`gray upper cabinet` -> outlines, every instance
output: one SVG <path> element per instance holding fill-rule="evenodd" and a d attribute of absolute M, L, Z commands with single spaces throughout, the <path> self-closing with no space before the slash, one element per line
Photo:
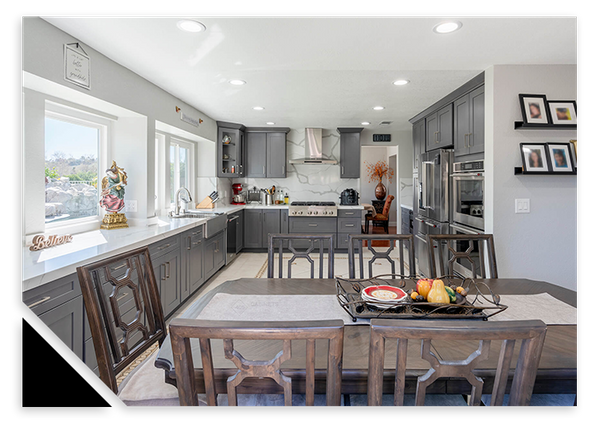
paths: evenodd
<path fill-rule="evenodd" d="M 246 176 L 244 165 L 244 157 L 245 127 L 239 124 L 223 122 L 217 122 L 218 127 L 216 155 L 217 153 L 217 176 L 220 177 L 234 178 Z"/>
<path fill-rule="evenodd" d="M 287 175 L 287 144 L 286 135 L 290 129 L 288 128 L 245 128 L 246 137 L 245 152 L 246 176 L 256 178 L 285 178 Z"/>
<path fill-rule="evenodd" d="M 413 133 L 412 131 L 413 139 L 413 173 L 416 173 L 420 167 L 421 157 L 426 151 L 426 140 L 425 119 L 421 119 L 413 125 Z"/>
<path fill-rule="evenodd" d="M 338 133 L 340 133 L 340 178 L 360 178 L 360 166 L 361 162 L 360 157 L 360 134 L 363 128 L 337 128 Z"/>
<path fill-rule="evenodd" d="M 426 126 L 426 150 L 429 151 L 441 148 L 451 147 L 453 144 L 453 104 L 448 104 L 448 105 L 431 114 L 425 118 Z"/>
<path fill-rule="evenodd" d="M 455 143 L 454 147 L 455 153 L 455 157 L 476 153 L 480 153 L 484 151 L 484 87 L 482 86 L 459 98 L 454 103 L 454 135 Z"/>

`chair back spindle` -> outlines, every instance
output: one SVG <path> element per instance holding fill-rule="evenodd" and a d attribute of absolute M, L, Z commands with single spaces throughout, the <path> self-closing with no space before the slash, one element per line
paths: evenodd
<path fill-rule="evenodd" d="M 383 259 L 389 262 L 391 266 L 392 273 L 408 276 L 414 276 L 416 272 L 414 245 L 414 239 L 413 235 L 390 234 L 375 235 L 369 234 L 355 235 L 349 235 L 348 257 L 349 271 L 349 278 L 353 279 L 357 277 L 355 258 L 355 250 L 358 251 L 359 270 L 358 274 L 358 278 L 365 279 L 364 264 L 363 242 L 367 241 L 367 248 L 371 254 L 371 258 L 368 263 L 368 272 L 369 278 L 373 277 L 373 265 L 377 259 Z M 373 246 L 373 241 L 389 241 L 390 245 L 386 251 L 376 251 Z M 396 246 L 397 241 L 398 255 L 399 259 L 398 264 L 399 269 L 396 269 L 396 263 L 391 255 Z M 406 245 L 408 252 L 408 257 L 405 258 L 404 246 Z M 408 273 L 405 265 L 408 264 Z"/>
<path fill-rule="evenodd" d="M 275 254 L 278 253 L 278 277 L 283 279 L 284 257 L 284 246 L 293 255 L 287 262 L 287 278 L 292 278 L 292 266 L 297 258 L 306 259 L 310 265 L 310 277 L 315 279 L 315 263 L 310 254 L 315 252 L 315 243 L 318 244 L 319 276 L 320 280 L 325 277 L 331 280 L 334 276 L 334 234 L 323 235 L 305 234 L 272 234 L 270 233 L 268 237 L 268 263 L 267 278 L 275 278 Z M 307 249 L 301 251 L 297 244 L 306 241 L 310 243 Z M 324 263 L 325 249 L 327 249 L 327 274 L 324 273 Z"/>

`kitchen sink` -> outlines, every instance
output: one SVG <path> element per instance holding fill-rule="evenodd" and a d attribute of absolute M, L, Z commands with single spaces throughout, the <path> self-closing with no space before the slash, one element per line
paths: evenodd
<path fill-rule="evenodd" d="M 226 228 L 227 224 L 227 215 L 223 213 L 201 212 L 191 211 L 186 211 L 185 213 L 178 215 L 171 215 L 170 218 L 193 218 L 208 219 L 206 223 L 206 228 L 204 232 L 204 237 L 209 238 L 215 234 Z"/>

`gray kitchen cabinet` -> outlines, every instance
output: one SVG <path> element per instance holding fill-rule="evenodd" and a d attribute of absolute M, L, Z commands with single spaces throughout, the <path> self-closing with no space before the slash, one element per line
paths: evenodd
<path fill-rule="evenodd" d="M 361 164 L 360 155 L 360 134 L 363 128 L 337 128 L 337 130 L 340 135 L 340 158 L 339 162 L 340 166 L 340 178 L 360 178 L 360 168 Z"/>
<path fill-rule="evenodd" d="M 236 247 L 235 251 L 239 252 L 243 247 L 244 233 L 244 212 L 243 210 L 234 214 L 239 216 L 237 220 L 236 221 Z"/>
<path fill-rule="evenodd" d="M 244 164 L 245 163 L 244 156 L 245 129 L 244 125 L 218 121 L 216 148 L 217 160 L 217 177 L 232 178 L 245 177 L 246 175 Z"/>
<path fill-rule="evenodd" d="M 286 132 L 270 132 L 266 134 L 267 136 L 267 178 L 285 178 L 287 175 L 287 149 Z"/>
<path fill-rule="evenodd" d="M 413 125 L 412 133 L 413 137 L 413 173 L 416 173 L 420 167 L 421 163 L 421 155 L 426 152 L 426 140 L 425 119 L 421 119 Z"/>
<path fill-rule="evenodd" d="M 454 146 L 454 157 L 477 153 L 484 152 L 484 112 L 485 108 L 484 101 L 484 87 L 481 86 L 459 98 L 454 103 L 454 137 L 455 141 Z"/>
<path fill-rule="evenodd" d="M 288 234 L 289 232 L 289 210 L 287 209 L 282 209 L 280 215 L 280 222 L 281 220 L 280 227 L 280 233 L 284 234 Z"/>
<path fill-rule="evenodd" d="M 181 287 L 182 299 L 185 299 L 201 286 L 205 279 L 204 271 L 203 248 L 203 244 L 204 240 L 203 235 L 204 227 L 200 226 L 185 232 L 182 236 L 182 240 L 181 244 L 182 252 L 182 278 Z"/>
<path fill-rule="evenodd" d="M 258 178 L 262 178 L 266 177 L 267 157 L 267 134 L 263 132 L 248 132 L 246 138 L 246 161 L 247 177 Z"/>
<path fill-rule="evenodd" d="M 282 218 L 280 214 L 281 209 L 246 209 L 244 212 L 244 248 L 255 249 L 259 248 L 262 249 L 268 247 L 268 233 L 280 233 L 281 229 L 281 222 Z"/>
<path fill-rule="evenodd" d="M 247 173 L 246 177 L 263 178 L 285 178 L 287 175 L 287 144 L 286 135 L 291 128 L 277 128 L 246 128 L 245 160 Z"/>
<path fill-rule="evenodd" d="M 208 239 L 204 241 L 204 249 L 203 253 L 204 269 L 207 280 L 219 270 L 225 263 L 226 249 L 225 240 L 226 230 L 222 230 Z"/>
<path fill-rule="evenodd" d="M 157 283 L 159 287 L 164 316 L 168 316 L 182 303 L 181 288 L 181 258 L 179 249 L 159 257 L 156 261 L 152 262 Z"/>
<path fill-rule="evenodd" d="M 453 144 L 453 104 L 451 103 L 446 106 L 431 114 L 425 118 L 426 128 L 426 150 L 429 151 L 441 148 L 451 147 Z"/>
<path fill-rule="evenodd" d="M 362 210 L 346 209 L 338 209 L 337 226 L 337 233 L 336 248 L 347 250 L 349 246 L 349 235 L 354 234 L 361 234 L 362 230 Z M 360 248 L 357 244 L 354 248 Z"/>
<path fill-rule="evenodd" d="M 40 320 L 46 324 L 80 359 L 84 359 L 83 350 L 84 345 L 83 332 L 83 324 L 84 320 L 83 315 L 84 311 L 83 302 L 83 297 L 80 295 L 46 312 L 39 315 Z"/>

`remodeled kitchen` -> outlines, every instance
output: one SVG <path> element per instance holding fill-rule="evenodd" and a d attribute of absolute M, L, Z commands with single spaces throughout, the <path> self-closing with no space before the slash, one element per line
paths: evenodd
<path fill-rule="evenodd" d="M 392 286 L 413 306 L 410 322 L 422 321 L 482 325 L 519 308 L 501 301 L 537 295 L 530 310 L 558 307 L 554 316 L 528 313 L 526 321 L 544 321 L 545 349 L 531 380 L 509 374 L 527 390 L 521 405 L 574 405 L 577 392 L 577 18 L 466 17 L 452 20 L 433 17 L 394 18 L 190 17 L 105 18 L 95 17 L 24 17 L 22 23 L 23 186 L 22 301 L 51 332 L 50 343 L 71 361 L 78 359 L 106 391 L 128 405 L 233 405 L 236 392 L 250 394 L 238 405 L 296 405 L 300 391 L 308 405 L 380 405 L 373 392 L 383 395 L 383 405 L 392 405 L 395 373 L 372 370 L 378 353 L 368 335 L 387 330 L 381 310 L 409 310 L 404 303 L 381 303 L 364 295 L 365 285 Z M 265 369 L 238 356 L 227 336 L 250 336 L 241 330 L 258 321 L 252 334 L 285 333 L 283 354 L 292 365 Z M 225 340 L 214 365 L 202 361 L 202 377 L 177 359 L 186 352 L 207 358 L 205 349 L 179 350 L 176 336 L 206 329 L 182 324 L 191 319 L 218 323 L 212 330 Z M 462 385 L 435 385 L 424 405 L 473 405 L 472 394 L 484 405 L 500 405 L 491 371 L 486 366 L 478 395 Z M 291 320 L 305 330 L 312 319 L 323 325 L 310 336 L 329 336 L 329 349 L 303 350 L 301 360 L 317 359 L 317 370 L 304 362 L 297 366 L 287 346 L 301 338 L 288 326 Z M 420 288 L 418 280 L 445 280 L 450 314 L 469 307 L 469 318 L 434 314 Z M 418 366 L 407 373 L 406 394 L 421 406 L 417 379 L 427 371 Z M 233 361 L 256 385 L 236 381 L 227 360 Z M 142 365 L 128 357 L 142 346 L 150 347 Z M 536 32 L 547 36 L 531 51 L 528 36 Z M 477 292 L 492 304 L 485 307 L 474 299 Z M 240 327 L 224 326 L 239 315 Z M 263 311 L 251 318 L 251 303 Z M 282 393 L 281 403 L 264 396 Z M 293 305 L 294 294 L 308 303 Z M 143 390 L 143 384 L 156 384 L 156 389 Z M 535 323 L 528 334 L 543 330 Z M 361 30 L 349 30 L 348 19 Z M 396 315 L 395 324 L 408 321 Z"/>

